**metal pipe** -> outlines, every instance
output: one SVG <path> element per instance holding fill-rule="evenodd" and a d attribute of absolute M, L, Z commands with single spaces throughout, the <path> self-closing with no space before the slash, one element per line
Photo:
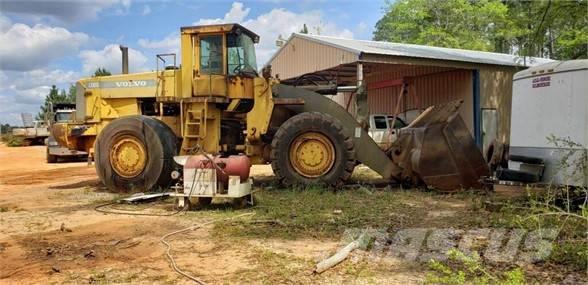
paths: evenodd
<path fill-rule="evenodd" d="M 357 86 L 361 86 L 362 85 L 364 80 L 363 65 L 361 62 L 358 62 L 357 65 L 356 75 L 357 79 Z"/>
<path fill-rule="evenodd" d="M 128 74 L 128 69 L 129 65 L 128 58 L 128 47 L 121 45 L 119 45 L 119 47 L 122 53 L 122 74 Z"/>
<path fill-rule="evenodd" d="M 337 92 L 354 92 L 356 91 L 358 87 L 356 86 L 337 86 Z"/>

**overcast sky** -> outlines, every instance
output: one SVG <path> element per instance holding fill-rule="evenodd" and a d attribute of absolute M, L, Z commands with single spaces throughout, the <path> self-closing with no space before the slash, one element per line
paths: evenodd
<path fill-rule="evenodd" d="M 82 1 L 64 0 L 52 1 L 30 0 L 0 0 L 0 123 L 20 124 L 20 112 L 37 113 L 52 83 L 61 88 L 66 88 L 80 78 L 89 77 L 97 67 L 104 67 L 114 73 L 121 73 L 119 44 L 128 45 L 130 52 L 130 72 L 146 71 L 155 69 L 155 53 L 177 52 L 179 47 L 178 31 L 181 26 L 229 22 L 240 23 L 260 35 L 261 39 L 257 47 L 257 59 L 260 64 L 265 63 L 276 50 L 275 41 L 280 34 L 287 40 L 291 33 L 299 31 L 305 22 L 310 32 L 347 38 L 370 39 L 376 22 L 381 17 L 384 0 L 352 1 L 312 1 L 308 0 L 288 1 L 273 0 L 263 1 L 153 1 L 127 0 L 94 0 Z"/>

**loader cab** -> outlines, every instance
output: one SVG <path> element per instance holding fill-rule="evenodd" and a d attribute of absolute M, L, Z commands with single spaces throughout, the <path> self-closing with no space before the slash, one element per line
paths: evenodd
<path fill-rule="evenodd" d="M 237 24 L 224 24 L 220 25 L 213 25 L 186 27 L 181 27 L 182 67 L 182 97 L 197 97 L 202 96 L 232 98 L 253 98 L 253 79 L 258 77 L 255 50 L 255 45 L 259 40 L 259 36 L 243 27 Z"/>

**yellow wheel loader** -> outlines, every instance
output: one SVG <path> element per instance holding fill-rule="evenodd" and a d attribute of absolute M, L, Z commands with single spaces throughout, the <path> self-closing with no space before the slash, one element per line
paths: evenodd
<path fill-rule="evenodd" d="M 158 69 L 154 72 L 87 78 L 77 82 L 77 101 L 76 122 L 55 125 L 53 131 L 59 143 L 71 149 L 87 151 L 94 157 L 96 169 L 102 182 L 111 189 L 119 191 L 148 190 L 167 187 L 180 176 L 173 172 L 181 167 L 173 158 L 178 155 L 185 156 L 201 153 L 219 158 L 235 155 L 247 157 L 248 161 L 227 159 L 214 166 L 221 173 L 236 173 L 246 180 L 251 164 L 271 164 L 277 178 L 285 185 L 319 183 L 340 185 L 349 179 L 356 164 L 363 163 L 384 177 L 402 183 L 423 183 L 438 190 L 451 191 L 477 186 L 479 177 L 488 173 L 486 163 L 457 112 L 460 101 L 429 108 L 407 127 L 399 131 L 398 138 L 388 151 L 382 151 L 352 116 L 335 102 L 316 92 L 316 88 L 296 87 L 282 84 L 264 72 L 264 76 L 258 75 L 254 45 L 259 39 L 258 35 L 237 24 L 181 27 L 181 65 L 177 68 L 175 54 L 158 55 Z M 208 168 L 203 164 L 193 163 L 191 167 Z M 190 159 L 178 159 L 184 163 Z"/>

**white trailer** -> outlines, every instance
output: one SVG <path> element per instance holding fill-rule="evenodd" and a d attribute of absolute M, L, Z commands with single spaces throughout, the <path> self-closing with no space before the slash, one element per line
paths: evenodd
<path fill-rule="evenodd" d="M 509 154 L 509 169 L 528 171 L 533 171 L 533 166 L 528 163 L 514 160 L 513 156 L 520 156 L 541 159 L 544 165 L 543 175 L 540 182 L 561 185 L 585 186 L 588 181 L 586 175 L 578 180 L 571 179 L 571 172 L 575 166 L 573 160 L 586 155 L 588 143 L 588 60 L 572 60 L 570 61 L 558 61 L 530 68 L 514 74 Z M 557 138 L 563 138 L 581 144 L 581 147 L 557 146 L 549 142 L 548 137 L 552 135 Z M 573 165 L 567 169 L 561 169 L 560 164 L 565 154 L 573 154 L 566 160 Z"/>

